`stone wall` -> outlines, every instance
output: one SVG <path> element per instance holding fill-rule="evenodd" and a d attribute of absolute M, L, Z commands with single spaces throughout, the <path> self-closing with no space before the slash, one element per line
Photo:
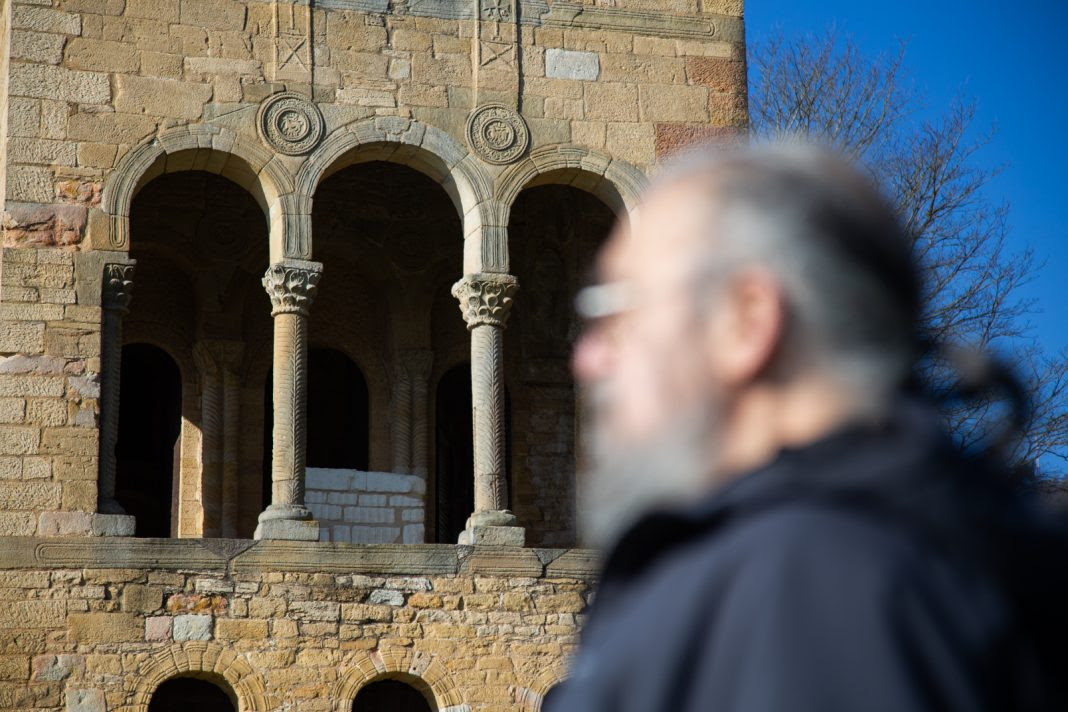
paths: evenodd
<path fill-rule="evenodd" d="M 555 550 L 494 550 L 442 545 L 357 547 L 333 544 L 277 544 L 230 541 L 135 540 L 11 538 L 0 551 L 0 710 L 144 711 L 154 687 L 171 676 L 200 673 L 234 688 L 241 711 L 293 709 L 309 712 L 343 709 L 366 680 L 393 676 L 430 692 L 436 710 L 487 712 L 537 709 L 542 695 L 565 675 L 565 655 L 572 649 L 588 598 L 592 561 L 583 552 Z"/>
<path fill-rule="evenodd" d="M 392 543 L 416 544 L 424 542 L 426 480 L 418 475 L 323 468 L 308 468 L 306 502 L 320 526 L 320 541 L 327 541 L 369 544 Z"/>

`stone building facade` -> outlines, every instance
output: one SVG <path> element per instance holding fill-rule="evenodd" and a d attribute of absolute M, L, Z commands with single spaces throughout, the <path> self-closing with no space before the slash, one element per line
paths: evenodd
<path fill-rule="evenodd" d="M 730 137 L 746 126 L 742 0 L 0 0 L 0 186 L 3 245 L 0 270 L 0 709 L 161 710 L 178 703 L 245 710 L 360 710 L 416 692 L 415 710 L 534 710 L 562 675 L 592 584 L 594 559 L 575 547 L 575 468 L 581 430 L 567 356 L 577 330 L 569 305 L 600 241 L 631 208 L 658 160 L 693 141 Z"/>

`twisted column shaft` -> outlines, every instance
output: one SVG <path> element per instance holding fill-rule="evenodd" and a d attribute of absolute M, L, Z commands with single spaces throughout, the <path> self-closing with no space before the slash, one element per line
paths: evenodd
<path fill-rule="evenodd" d="M 308 310 L 314 298 L 322 269 L 322 264 L 302 260 L 288 259 L 270 266 L 263 279 L 263 284 L 271 300 L 274 320 L 274 349 L 273 394 L 274 408 L 272 462 L 272 502 L 260 516 L 255 538 L 318 539 L 318 526 L 308 526 L 311 515 L 304 505 L 306 459 L 308 324 Z"/>
<path fill-rule="evenodd" d="M 99 471 L 98 510 L 106 514 L 124 514 L 124 510 L 115 499 L 117 465 L 115 449 L 118 437 L 123 316 L 128 312 L 132 291 L 135 262 L 121 264 L 108 264 L 104 265 L 101 299 L 102 312 L 101 333 L 101 361 L 102 379 L 100 400 Z"/>
<path fill-rule="evenodd" d="M 503 372 L 503 333 L 518 285 L 515 277 L 505 274 L 474 274 L 465 277 L 453 286 L 452 293 L 457 299 L 471 335 L 472 421 L 474 449 L 474 511 L 468 521 L 468 531 L 474 538 L 468 543 L 479 543 L 472 530 L 481 527 L 514 527 L 517 518 L 507 509 L 508 498 L 506 473 L 505 432 L 505 398 Z"/>

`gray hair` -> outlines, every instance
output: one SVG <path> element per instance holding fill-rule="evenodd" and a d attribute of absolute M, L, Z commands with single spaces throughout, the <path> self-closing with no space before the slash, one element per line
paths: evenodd
<path fill-rule="evenodd" d="M 707 238 L 701 242 L 696 275 L 698 285 L 722 284 L 723 266 L 759 265 L 774 274 L 783 288 L 789 309 L 786 338 L 774 368 L 782 375 L 791 370 L 815 369 L 837 381 L 859 406 L 880 409 L 909 376 L 917 354 L 917 335 L 921 300 L 921 283 L 910 245 L 895 214 L 869 179 L 843 158 L 820 148 L 791 141 L 690 153 L 667 167 L 653 188 L 684 183 L 694 185 L 707 194 Z"/>

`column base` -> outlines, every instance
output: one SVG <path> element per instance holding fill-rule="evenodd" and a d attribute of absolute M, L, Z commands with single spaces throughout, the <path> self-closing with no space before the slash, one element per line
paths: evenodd
<path fill-rule="evenodd" d="M 259 515 L 259 522 L 254 534 L 254 539 L 259 540 L 267 539 L 274 540 L 307 541 L 318 541 L 320 537 L 319 524 L 316 520 L 312 519 L 310 511 L 302 507 L 285 505 L 278 507 L 272 505 Z"/>
<path fill-rule="evenodd" d="M 525 528 L 516 526 L 474 526 L 466 529 L 459 534 L 458 543 L 462 545 L 521 547 L 525 546 Z"/>
<path fill-rule="evenodd" d="M 525 545 L 525 529 L 517 525 L 518 521 L 514 514 L 507 510 L 475 512 L 468 518 L 465 529 L 459 536 L 458 543 L 462 545 L 483 545 L 521 547 Z"/>
<path fill-rule="evenodd" d="M 263 521 L 259 523 L 254 533 L 254 539 L 261 540 L 319 541 L 320 537 L 319 523 L 315 520 L 272 519 L 267 521 Z"/>

